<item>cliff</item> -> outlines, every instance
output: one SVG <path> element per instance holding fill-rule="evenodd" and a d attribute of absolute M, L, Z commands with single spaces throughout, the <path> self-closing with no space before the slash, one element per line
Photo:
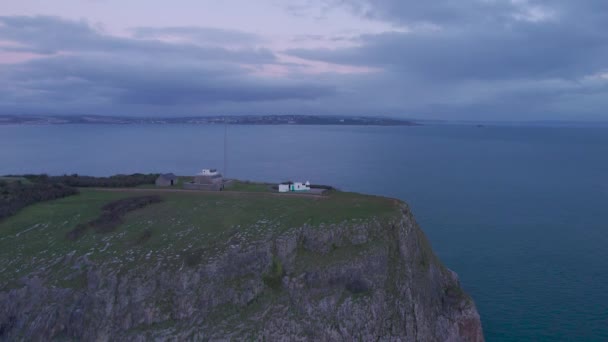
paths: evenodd
<path fill-rule="evenodd" d="M 104 235 L 87 232 L 80 244 L 95 243 L 99 246 L 70 250 L 73 243 L 49 238 L 49 246 L 61 246 L 56 253 L 41 251 L 30 264 L 15 268 L 5 264 L 0 273 L 6 278 L 0 285 L 0 340 L 49 340 L 54 338 L 85 340 L 210 340 L 231 339 L 280 340 L 332 340 L 483 341 L 481 323 L 473 301 L 462 291 L 455 273 L 444 267 L 433 253 L 423 233 L 405 204 L 390 199 L 390 211 L 361 215 L 360 198 L 340 208 L 319 200 L 309 206 L 332 208 L 326 215 L 345 215 L 340 210 L 352 206 L 354 219 L 344 218 L 331 223 L 307 218 L 301 225 L 286 224 L 279 229 L 275 220 L 259 219 L 228 224 L 233 228 L 226 234 L 199 233 L 185 240 L 188 244 L 178 245 L 177 240 L 166 240 L 170 234 L 187 236 L 186 231 L 194 229 L 196 222 L 180 220 L 180 214 L 170 218 L 174 225 L 163 225 L 165 236 L 154 230 L 157 241 L 135 234 L 132 240 L 125 240 L 128 231 L 150 226 L 155 211 L 163 218 L 163 205 L 176 210 L 171 197 L 164 205 L 156 204 L 129 214 L 117 231 Z M 45 216 L 26 212 L 35 218 L 17 217 L 0 228 Z M 0 243 L 17 242 L 14 230 L 0 238 Z M 253 203 L 236 202 L 243 211 Z M 201 221 L 210 222 L 219 218 L 209 216 Z"/>

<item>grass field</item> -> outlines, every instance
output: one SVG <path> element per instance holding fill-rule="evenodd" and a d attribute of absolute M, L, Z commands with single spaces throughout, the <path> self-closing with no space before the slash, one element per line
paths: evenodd
<path fill-rule="evenodd" d="M 278 192 L 272 189 L 273 184 L 265 183 L 259 183 L 244 181 L 234 180 L 229 183 L 225 188 L 226 191 L 252 192 Z"/>
<path fill-rule="evenodd" d="M 119 267 L 127 267 L 134 263 L 162 263 L 182 265 L 186 256 L 193 255 L 202 258 L 227 248 L 234 239 L 241 241 L 251 241 L 258 237 L 277 233 L 306 224 L 316 226 L 354 220 L 363 220 L 373 217 L 384 218 L 399 214 L 394 200 L 383 198 L 349 193 L 335 192 L 321 198 L 282 196 L 253 191 L 249 193 L 217 193 L 154 191 L 144 191 L 148 194 L 158 194 L 163 198 L 163 202 L 128 213 L 119 227 L 113 232 L 101 234 L 90 230 L 74 242 L 66 238 L 66 233 L 80 223 L 88 222 L 99 216 L 103 205 L 121 198 L 143 195 L 134 191 L 104 191 L 89 189 L 81 189 L 81 194 L 57 200 L 33 205 L 0 222 L 0 289 L 10 285 L 18 278 L 35 270 L 53 271 L 59 283 L 64 285 L 67 280 L 60 278 L 70 270 L 62 270 L 63 256 L 73 253 L 75 257 L 86 254 L 90 260 L 115 264 Z"/>

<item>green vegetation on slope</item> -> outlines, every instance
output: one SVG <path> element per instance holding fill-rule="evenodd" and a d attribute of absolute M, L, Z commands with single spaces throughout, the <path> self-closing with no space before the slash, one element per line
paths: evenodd
<path fill-rule="evenodd" d="M 142 196 L 125 198 L 114 201 L 107 204 L 102 207 L 103 213 L 97 218 L 84 224 L 79 224 L 72 230 L 66 234 L 66 238 L 72 240 L 76 240 L 84 234 L 88 228 L 92 228 L 96 233 L 106 233 L 114 231 L 123 221 L 123 216 L 127 213 L 147 206 L 152 204 L 161 202 L 162 198 L 157 195 L 152 195 L 150 196 Z M 146 240 L 150 237 L 151 232 L 145 230 L 145 236 L 142 238 Z"/>
<path fill-rule="evenodd" d="M 49 176 L 44 174 L 38 175 L 24 175 L 23 177 L 35 183 L 59 183 L 74 187 L 133 187 L 146 184 L 154 184 L 159 174 L 142 174 L 138 173 L 136 174 L 124 175 L 120 174 L 107 177 L 82 176 L 77 174 L 57 176 Z"/>
<path fill-rule="evenodd" d="M 0 176 L 0 182 L 5 182 L 7 183 L 14 182 L 18 181 L 24 184 L 28 184 L 31 183 L 27 178 L 19 176 Z"/>
<path fill-rule="evenodd" d="M 15 214 L 20 210 L 29 205 L 39 202 L 51 200 L 68 196 L 78 193 L 77 189 L 62 184 L 42 183 L 25 183 L 18 179 L 14 179 L 10 181 L 4 180 L 0 180 L 0 220 Z"/>
<path fill-rule="evenodd" d="M 210 257 L 235 243 L 245 243 L 258 237 L 276 234 L 305 224 L 316 226 L 354 220 L 364 220 L 374 217 L 383 218 L 399 214 L 394 200 L 378 197 L 347 193 L 335 192 L 323 197 L 299 197 L 260 193 L 220 193 L 176 192 L 160 190 L 106 191 L 82 189 L 80 194 L 48 202 L 35 204 L 0 223 L 0 289 L 9 286 L 11 282 L 35 270 L 55 275 L 61 284 L 67 280 L 60 278 L 69 271 L 62 269 L 64 256 L 73 253 L 74 258 L 86 254 L 89 259 L 114 265 L 118 268 L 144 263 L 173 265 L 183 268 L 187 255 L 194 255 L 187 264 L 193 266 L 205 258 Z M 119 199 L 141 195 L 141 191 L 159 195 L 164 201 L 124 214 L 122 223 L 112 231 L 99 234 L 88 230 L 74 242 L 66 238 L 66 234 L 79 225 L 93 220 L 100 216 L 103 206 Z"/>
<path fill-rule="evenodd" d="M 281 286 L 281 281 L 284 274 L 283 266 L 282 266 L 281 262 L 277 257 L 273 257 L 272 263 L 270 269 L 267 273 L 263 275 L 263 280 L 265 284 L 274 290 L 279 290 Z"/>
<path fill-rule="evenodd" d="M 32 174 L 20 176 L 4 176 L 0 177 L 0 220 L 13 215 L 23 208 L 32 204 L 64 197 L 78 193 L 77 187 L 132 187 L 144 185 L 153 185 L 158 175 L 156 174 L 139 174 L 117 175 L 106 177 L 80 176 L 76 174 L 59 176 L 49 176 L 45 174 Z"/>

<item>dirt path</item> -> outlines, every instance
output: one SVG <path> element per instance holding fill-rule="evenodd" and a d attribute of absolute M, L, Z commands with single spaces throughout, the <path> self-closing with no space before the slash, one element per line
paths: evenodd
<path fill-rule="evenodd" d="M 258 192 L 230 191 L 211 191 L 197 190 L 175 189 L 170 188 L 166 189 L 158 188 L 82 188 L 85 189 L 90 189 L 98 191 L 119 192 L 151 192 L 160 193 L 164 192 L 198 194 L 211 194 L 228 196 L 232 195 L 259 196 L 288 197 L 306 198 L 313 199 L 327 199 L 327 196 L 315 194 L 291 193 Z"/>

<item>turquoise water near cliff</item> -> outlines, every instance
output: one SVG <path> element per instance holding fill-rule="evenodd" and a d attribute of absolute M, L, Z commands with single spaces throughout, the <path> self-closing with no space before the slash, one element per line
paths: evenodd
<path fill-rule="evenodd" d="M 333 185 L 346 190 L 397 197 L 410 203 L 417 218 L 442 261 L 459 274 L 464 288 L 473 296 L 481 315 L 486 338 L 490 341 L 608 341 L 608 128 L 423 126 L 413 127 L 260 126 L 229 126 L 227 173 L 229 177 L 263 181 L 302 180 Z M 70 125 L 66 126 L 0 126 L 0 173 L 75 173 L 97 175 L 139 172 L 172 172 L 185 175 L 197 173 L 203 167 L 223 167 L 224 126 L 140 126 Z"/>

